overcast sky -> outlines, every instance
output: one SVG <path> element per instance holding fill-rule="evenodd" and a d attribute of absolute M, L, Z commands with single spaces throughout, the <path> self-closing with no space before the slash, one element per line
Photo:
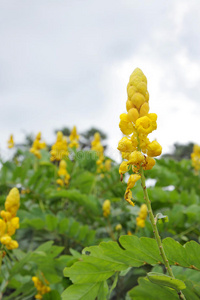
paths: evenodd
<path fill-rule="evenodd" d="M 94 125 L 108 133 L 109 151 L 113 158 L 119 157 L 116 148 L 121 135 L 118 125 L 119 121 L 119 115 L 125 111 L 125 104 L 127 99 L 126 88 L 130 75 L 136 67 L 141 68 L 147 77 L 150 96 L 150 111 L 158 114 L 158 129 L 152 134 L 152 138 L 156 138 L 162 145 L 164 154 L 172 149 L 174 142 L 185 143 L 191 141 L 200 144 L 200 99 L 200 0 L 171 0 L 165 1 L 137 0 L 90 0 L 47 0 L 0 0 L 0 147 L 2 152 L 10 134 L 13 133 L 16 142 L 22 142 L 25 133 L 42 131 L 43 138 L 48 142 L 54 142 L 54 129 L 76 125 L 80 133 Z"/>

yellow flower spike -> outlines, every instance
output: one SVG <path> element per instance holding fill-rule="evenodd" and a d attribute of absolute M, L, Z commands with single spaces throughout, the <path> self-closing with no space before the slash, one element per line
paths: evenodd
<path fill-rule="evenodd" d="M 44 277 L 44 279 L 42 282 L 38 277 L 34 276 L 33 275 L 32 280 L 33 282 L 35 287 L 37 290 L 37 294 L 35 295 L 35 299 L 40 299 L 44 298 L 42 296 L 47 293 L 50 292 L 51 288 L 47 285 L 49 284 L 47 280 Z"/>
<path fill-rule="evenodd" d="M 128 229 L 127 235 L 132 235 L 131 231 L 129 230 Z"/>
<path fill-rule="evenodd" d="M 78 136 L 76 126 L 74 126 L 69 137 L 69 138 L 71 142 L 69 145 L 70 148 L 76 148 L 76 150 L 79 146 L 78 139 L 79 141 L 79 134 Z"/>
<path fill-rule="evenodd" d="M 140 180 L 141 176 L 137 174 L 131 174 L 128 180 L 127 184 L 127 188 L 130 189 L 134 187 L 135 183 L 139 180 Z"/>
<path fill-rule="evenodd" d="M 68 155 L 67 146 L 67 142 L 66 137 L 64 137 L 62 132 L 60 131 L 58 131 L 57 134 L 57 138 L 55 144 L 53 144 L 50 153 L 51 155 L 50 160 L 53 161 L 59 161 L 61 160 Z"/>
<path fill-rule="evenodd" d="M 8 142 L 8 148 L 10 149 L 14 147 L 14 139 L 12 134 L 11 134 L 9 139 Z"/>
<path fill-rule="evenodd" d="M 36 137 L 34 141 L 32 146 L 29 151 L 32 153 L 39 159 L 41 158 L 41 155 L 40 150 L 45 148 L 46 147 L 46 143 L 44 142 L 39 141 L 41 140 L 41 132 L 39 132 Z"/>
<path fill-rule="evenodd" d="M 140 165 L 144 162 L 145 158 L 143 154 L 139 151 L 134 151 L 130 154 L 128 164 L 139 165 Z"/>
<path fill-rule="evenodd" d="M 151 157 L 155 157 L 161 155 L 162 151 L 162 148 L 160 144 L 155 140 L 156 141 L 154 141 L 150 143 L 149 144 L 147 147 L 147 155 Z"/>
<path fill-rule="evenodd" d="M 14 217 L 16 216 L 16 213 L 19 208 L 20 204 L 20 196 L 19 192 L 17 188 L 12 188 L 9 193 L 6 199 L 5 204 L 5 208 L 9 213 L 10 211 L 11 216 Z"/>
<path fill-rule="evenodd" d="M 138 118 L 139 118 L 139 114 L 137 109 L 135 108 L 131 108 L 130 110 L 129 108 L 128 115 L 128 116 L 131 121 L 131 122 L 135 123 Z"/>
<path fill-rule="evenodd" d="M 143 175 L 143 170 L 150 170 L 155 164 L 153 157 L 161 154 L 162 148 L 156 141 L 150 142 L 148 136 L 152 131 L 157 129 L 157 115 L 154 113 L 149 113 L 149 94 L 147 88 L 147 81 L 146 77 L 140 69 L 136 68 L 131 75 L 127 87 L 128 100 L 126 102 L 127 113 L 120 114 L 120 121 L 119 126 L 123 134 L 130 136 L 121 139 L 118 145 L 118 149 L 120 150 L 123 159 L 127 159 L 128 161 L 123 161 L 118 169 L 121 176 L 121 181 L 123 178 L 123 174 L 127 172 L 129 168 L 128 166 L 132 164 L 132 171 L 136 174 L 130 176 L 125 194 L 125 200 L 132 205 L 135 204 L 131 201 L 132 195 L 130 190 L 135 184 L 135 178 L 139 179 L 141 172 Z M 143 220 L 140 224 L 144 224 Z"/>
<path fill-rule="evenodd" d="M 103 204 L 103 208 L 102 206 L 103 210 L 103 216 L 107 218 L 110 214 L 111 207 L 111 203 L 110 200 L 105 200 Z"/>

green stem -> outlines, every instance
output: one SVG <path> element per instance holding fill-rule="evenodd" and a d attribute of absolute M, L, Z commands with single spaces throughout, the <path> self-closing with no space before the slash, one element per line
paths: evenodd
<path fill-rule="evenodd" d="M 151 205 L 151 202 L 149 198 L 148 193 L 146 188 L 145 179 L 143 168 L 140 169 L 141 177 L 141 183 L 143 190 L 144 194 L 144 198 L 147 206 L 150 220 L 153 230 L 154 235 L 159 249 L 160 254 L 162 258 L 166 269 L 170 277 L 175 278 L 173 274 L 172 270 L 170 266 L 164 250 L 158 230 L 156 223 L 156 221 L 154 217 Z M 181 290 L 178 294 L 180 299 L 185 300 L 186 300 Z"/>

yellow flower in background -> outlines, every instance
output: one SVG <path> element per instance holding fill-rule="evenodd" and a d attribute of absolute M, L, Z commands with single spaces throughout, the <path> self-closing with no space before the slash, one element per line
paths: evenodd
<path fill-rule="evenodd" d="M 147 88 L 147 80 L 142 71 L 138 68 L 136 68 L 131 75 L 129 81 L 127 88 L 128 99 L 126 105 L 127 113 L 120 114 L 120 119 L 119 126 L 122 132 L 125 136 L 119 141 L 118 148 L 122 155 L 123 159 L 128 160 L 122 162 L 119 168 L 119 172 L 122 178 L 125 173 L 132 168 L 132 169 L 136 176 L 130 176 L 125 194 L 125 198 L 133 207 L 132 197 L 132 193 L 130 190 L 140 178 L 139 172 L 141 167 L 145 170 L 150 170 L 155 165 L 155 161 L 153 157 L 159 156 L 162 151 L 161 145 L 155 140 L 152 142 L 149 141 L 148 134 L 157 129 L 157 115 L 154 113 L 149 113 L 149 94 Z"/>
<path fill-rule="evenodd" d="M 20 205 L 20 196 L 19 192 L 17 188 L 12 188 L 14 189 L 11 189 L 6 199 L 5 204 L 5 210 L 2 210 L 0 213 L 2 219 L 0 219 L 0 240 L 1 244 L 5 245 L 8 250 L 18 248 L 18 242 L 12 239 L 11 236 L 15 234 L 17 228 L 18 230 L 19 226 L 19 219 L 16 215 Z"/>
<path fill-rule="evenodd" d="M 69 137 L 70 141 L 71 141 L 69 145 L 70 148 L 76 148 L 76 150 L 79 146 L 78 139 L 79 141 L 79 134 L 78 136 L 76 126 L 74 126 Z"/>
<path fill-rule="evenodd" d="M 65 160 L 61 160 L 59 166 L 58 175 L 60 178 L 55 182 L 61 186 L 67 185 L 66 186 L 69 184 L 70 176 L 67 170 L 67 164 Z"/>
<path fill-rule="evenodd" d="M 50 160 L 53 161 L 59 161 L 63 159 L 64 157 L 68 156 L 67 145 L 67 141 L 66 137 L 64 137 L 62 132 L 60 131 L 58 131 L 57 134 L 57 139 L 55 143 L 54 145 L 53 143 L 50 153 L 51 155 Z"/>
<path fill-rule="evenodd" d="M 32 280 L 33 282 L 35 287 L 37 290 L 37 294 L 35 295 L 35 299 L 42 299 L 44 294 L 45 294 L 51 291 L 51 288 L 47 285 L 49 285 L 49 283 L 44 277 L 43 280 L 40 280 L 38 277 L 34 276 L 33 275 Z"/>
<path fill-rule="evenodd" d="M 39 160 L 41 157 L 41 155 L 40 150 L 46 148 L 46 143 L 44 142 L 39 141 L 41 140 L 41 132 L 39 132 L 36 137 L 30 150 L 31 154 L 32 152 Z"/>
<path fill-rule="evenodd" d="M 9 139 L 8 142 L 8 148 L 10 149 L 14 147 L 14 139 L 12 134 L 11 134 Z"/>
<path fill-rule="evenodd" d="M 103 204 L 103 215 L 104 217 L 108 217 L 110 214 L 111 207 L 111 203 L 110 200 L 105 200 Z"/>
<path fill-rule="evenodd" d="M 196 174 L 198 174 L 198 172 L 200 169 L 200 145 L 199 147 L 196 143 L 193 148 L 193 153 L 191 155 L 192 162 L 192 166 L 194 167 Z"/>
<path fill-rule="evenodd" d="M 94 135 L 94 138 L 92 142 L 91 143 L 91 150 L 95 151 L 97 153 L 98 157 L 98 159 L 96 163 L 97 165 L 97 173 L 100 173 L 102 171 L 103 167 L 104 167 L 103 162 L 105 158 L 104 157 L 104 148 L 102 144 L 101 143 L 101 138 L 99 133 L 97 131 Z"/>
<path fill-rule="evenodd" d="M 121 224 L 117 224 L 115 228 L 116 231 L 121 231 L 122 229 L 122 225 Z"/>
<path fill-rule="evenodd" d="M 148 213 L 146 204 L 142 204 L 142 206 L 141 206 L 139 214 L 137 218 L 136 219 L 136 223 L 138 227 L 144 228 L 145 226 L 145 221 L 147 217 L 147 215 Z"/>

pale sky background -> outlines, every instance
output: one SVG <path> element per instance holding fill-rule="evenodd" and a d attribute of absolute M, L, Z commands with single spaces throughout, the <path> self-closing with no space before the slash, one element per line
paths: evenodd
<path fill-rule="evenodd" d="M 54 129 L 76 125 L 79 133 L 93 126 L 100 128 L 108 134 L 108 141 L 109 145 L 108 154 L 117 159 L 118 155 L 117 145 L 121 135 L 118 125 L 119 121 L 119 115 L 125 111 L 125 104 L 127 99 L 126 88 L 130 75 L 136 67 L 141 68 L 147 77 L 150 96 L 150 111 L 158 114 L 158 129 L 152 134 L 152 138 L 156 138 L 163 147 L 164 153 L 172 150 L 172 145 L 176 142 L 181 143 L 194 142 L 200 144 L 200 37 L 200 0 L 170 0 L 166 1 L 152 0 L 98 0 L 53 0 L 0 0 L 0 150 L 4 152 L 9 135 L 13 133 L 16 142 L 21 142 L 25 136 L 24 132 L 37 134 L 41 129 L 44 140 L 49 143 L 55 141 Z"/>

